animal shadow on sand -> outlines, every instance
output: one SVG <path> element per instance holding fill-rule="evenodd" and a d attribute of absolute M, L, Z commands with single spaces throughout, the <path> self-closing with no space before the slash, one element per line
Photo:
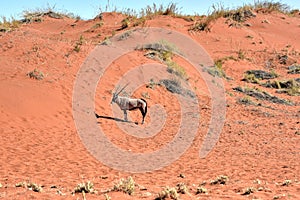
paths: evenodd
<path fill-rule="evenodd" d="M 96 112 L 95 114 L 96 118 L 99 119 L 99 118 L 102 119 L 106 119 L 113 120 L 118 122 L 133 123 L 137 125 L 138 125 L 138 122 L 128 121 L 126 121 L 122 119 L 112 117 L 108 116 L 104 116 L 98 115 Z"/>

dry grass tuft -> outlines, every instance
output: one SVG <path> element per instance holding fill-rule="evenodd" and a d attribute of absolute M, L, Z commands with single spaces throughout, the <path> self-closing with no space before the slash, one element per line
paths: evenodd
<path fill-rule="evenodd" d="M 19 187 L 28 188 L 26 189 L 31 190 L 35 192 L 42 192 L 43 190 L 42 186 L 39 185 L 35 183 L 31 182 L 27 182 L 23 181 L 25 182 L 20 182 L 16 184 L 15 183 L 15 187 Z"/>
<path fill-rule="evenodd" d="M 84 183 L 79 183 L 74 190 L 74 193 L 93 193 L 95 192 L 94 188 L 94 184 L 90 181 L 88 181 Z"/>
<path fill-rule="evenodd" d="M 119 182 L 115 184 L 112 190 L 115 191 L 121 191 L 130 195 L 132 195 L 134 193 L 135 189 L 135 184 L 136 186 L 135 182 L 131 176 L 126 179 L 122 178 Z"/>
<path fill-rule="evenodd" d="M 221 175 L 216 178 L 217 179 L 211 180 L 210 184 L 212 185 L 219 184 L 226 184 L 229 180 L 229 178 L 228 177 L 224 175 Z"/>
<path fill-rule="evenodd" d="M 177 192 L 176 188 L 172 187 L 174 188 L 167 187 L 164 189 L 159 193 L 157 198 L 154 199 L 157 200 L 163 200 L 169 198 L 176 200 L 180 199 L 179 198 L 179 194 Z"/>
<path fill-rule="evenodd" d="M 44 79 L 45 76 L 44 76 L 43 72 L 39 71 L 38 69 L 34 69 L 34 70 L 27 73 L 27 77 L 28 76 L 33 79 L 40 80 Z"/>

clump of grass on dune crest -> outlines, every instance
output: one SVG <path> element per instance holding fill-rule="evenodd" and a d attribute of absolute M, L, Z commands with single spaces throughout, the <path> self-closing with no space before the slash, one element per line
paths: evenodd
<path fill-rule="evenodd" d="M 147 19 L 148 20 L 155 18 L 153 17 L 165 15 L 176 17 L 182 17 L 184 16 L 180 14 L 180 10 L 178 7 L 176 3 L 170 3 L 166 6 L 162 5 L 164 4 L 158 5 L 154 3 L 151 5 L 149 5 L 139 11 L 137 11 L 133 9 L 127 9 L 123 11 L 119 12 L 127 16 L 121 21 L 122 25 L 120 29 L 118 30 L 122 30 L 131 26 L 136 27 L 134 26 L 144 25 Z M 115 12 L 117 12 L 116 9 Z"/>
<path fill-rule="evenodd" d="M 171 3 L 166 6 L 162 5 L 162 4 L 159 6 L 158 7 L 155 3 L 151 6 L 148 5 L 146 8 L 141 9 L 140 14 L 141 17 L 150 17 L 150 18 L 154 16 L 160 15 L 164 15 L 175 16 L 180 15 L 179 9 L 175 3 Z"/>
<path fill-rule="evenodd" d="M 230 23 L 230 27 L 231 26 L 236 23 L 241 23 L 252 17 L 255 17 L 254 11 L 257 12 L 267 13 L 278 12 L 291 15 L 299 10 L 290 10 L 290 7 L 287 5 L 279 2 L 267 1 L 255 1 L 255 3 L 253 4 L 246 4 L 242 6 L 235 9 L 233 9 L 225 8 L 221 3 L 217 4 L 214 4 L 211 6 L 212 10 L 207 16 L 201 18 L 197 21 L 194 24 L 190 29 L 190 30 L 197 31 L 210 31 L 213 22 L 220 18 L 226 18 L 226 19 L 234 22 L 235 23 Z"/>
<path fill-rule="evenodd" d="M 23 18 L 21 21 L 24 23 L 43 22 L 43 17 L 47 16 L 53 18 L 57 19 L 68 18 L 79 20 L 80 18 L 79 16 L 72 13 L 57 11 L 55 10 L 55 6 L 52 7 L 48 5 L 48 7 L 46 8 L 38 8 L 34 10 L 29 10 L 23 11 Z"/>
<path fill-rule="evenodd" d="M 6 17 L 2 17 L 2 19 L 0 21 L 0 32 L 8 32 L 14 30 L 19 27 L 21 23 L 20 22 L 20 21 L 13 18 L 12 17 L 9 21 Z"/>
<path fill-rule="evenodd" d="M 252 6 L 255 11 L 260 12 L 267 13 L 278 12 L 282 13 L 287 14 L 291 13 L 290 7 L 286 4 L 281 3 L 281 2 L 268 1 L 264 0 L 266 1 L 255 1 L 254 5 Z"/>

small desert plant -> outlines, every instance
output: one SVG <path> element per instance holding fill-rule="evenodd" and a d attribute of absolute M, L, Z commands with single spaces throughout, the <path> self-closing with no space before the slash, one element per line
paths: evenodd
<path fill-rule="evenodd" d="M 38 8 L 34 10 L 30 11 L 23 11 L 23 17 L 22 22 L 26 23 L 41 22 L 43 21 L 43 17 L 47 16 L 53 18 L 57 19 L 61 19 L 65 17 L 78 20 L 80 19 L 80 17 L 73 14 L 74 13 L 59 12 L 55 10 L 55 6 L 52 7 L 48 5 L 48 7 L 46 8 Z"/>
<path fill-rule="evenodd" d="M 2 17 L 2 20 L 0 20 L 0 32 L 8 32 L 14 30 L 20 26 L 20 21 L 16 20 L 13 18 L 12 18 L 9 20 L 8 21 L 6 17 Z"/>
<path fill-rule="evenodd" d="M 297 64 L 290 66 L 288 68 L 288 73 L 291 74 L 300 74 L 300 65 L 295 65 Z"/>
<path fill-rule="evenodd" d="M 284 186 L 288 186 L 293 182 L 290 180 L 286 180 L 280 185 Z"/>
<path fill-rule="evenodd" d="M 172 93 L 182 94 L 183 90 L 183 87 L 182 89 L 181 83 L 179 79 L 174 78 L 172 79 L 166 79 L 160 80 L 160 84 L 164 86 L 165 86 L 166 89 Z"/>
<path fill-rule="evenodd" d="M 271 71 L 269 72 L 261 70 L 249 70 L 245 72 L 245 76 L 248 76 L 250 82 L 252 77 L 252 81 L 257 82 L 255 81 L 259 82 L 260 80 L 271 79 L 277 78 L 278 76 L 275 71 Z"/>
<path fill-rule="evenodd" d="M 141 95 L 142 97 L 146 99 L 150 99 L 150 96 L 148 92 L 143 92 Z"/>
<path fill-rule="evenodd" d="M 255 75 L 250 73 L 251 74 L 246 73 L 248 74 L 244 74 L 244 78 L 241 80 L 248 82 L 248 83 L 252 83 L 259 84 L 260 83 L 260 79 L 258 77 L 257 79 Z"/>
<path fill-rule="evenodd" d="M 300 95 L 300 85 L 296 80 L 292 79 L 288 80 L 276 80 L 272 82 L 268 82 L 264 84 L 263 85 L 263 86 L 268 87 L 275 88 L 279 90 L 276 92 L 282 93 L 286 93 L 291 96 L 296 96 Z"/>
<path fill-rule="evenodd" d="M 184 183 L 178 183 L 176 186 L 177 192 L 183 194 L 185 194 L 189 193 L 187 185 Z"/>
<path fill-rule="evenodd" d="M 238 57 L 240 60 L 244 60 L 246 58 L 245 53 L 244 51 L 240 49 L 238 52 Z"/>
<path fill-rule="evenodd" d="M 128 28 L 130 25 L 131 24 L 130 19 L 128 16 L 127 18 L 123 19 L 121 23 L 122 23 L 120 30 L 122 30 Z"/>
<path fill-rule="evenodd" d="M 251 187 L 249 187 L 245 189 L 244 190 L 242 194 L 243 195 L 248 195 L 255 192 L 256 191 L 255 188 Z"/>
<path fill-rule="evenodd" d="M 27 186 L 28 189 L 34 191 L 35 192 L 39 192 L 43 191 L 42 187 L 39 185 L 35 183 L 28 183 Z"/>
<path fill-rule="evenodd" d="M 38 69 L 34 69 L 34 70 L 27 73 L 27 77 L 28 76 L 31 78 L 38 80 L 42 80 L 44 78 L 44 74 L 40 71 Z"/>
<path fill-rule="evenodd" d="M 42 186 L 41 186 L 37 184 L 32 182 L 27 182 L 29 183 L 25 182 L 20 182 L 16 184 L 15 187 L 21 187 L 26 188 L 35 192 L 42 192 L 43 190 Z"/>
<path fill-rule="evenodd" d="M 274 103 L 289 105 L 294 105 L 293 103 L 287 100 L 279 98 L 268 93 L 268 92 L 255 88 L 242 87 L 238 86 L 240 87 L 232 88 L 236 91 L 241 92 L 247 95 L 255 98 L 259 100 L 265 100 Z"/>
<path fill-rule="evenodd" d="M 185 69 L 181 66 L 176 63 L 177 62 L 172 61 L 168 61 L 167 64 L 167 71 L 170 73 L 174 74 L 179 77 L 183 79 L 186 79 L 187 77 L 187 75 Z"/>
<path fill-rule="evenodd" d="M 92 29 L 96 29 L 102 27 L 104 23 L 102 20 L 101 22 L 97 22 L 97 23 L 93 25 Z"/>
<path fill-rule="evenodd" d="M 212 5 L 212 9 L 213 11 L 208 14 L 208 16 L 202 18 L 193 25 L 190 29 L 190 30 L 197 31 L 210 31 L 211 27 L 211 24 L 218 19 L 224 17 L 222 18 L 226 18 L 229 20 L 234 21 L 238 23 L 246 21 L 248 18 L 255 17 L 255 16 L 252 12 L 252 7 L 247 5 L 244 6 L 236 9 L 237 10 L 233 10 L 225 9 L 223 5 L 221 3 L 219 4 L 214 4 Z"/>
<path fill-rule="evenodd" d="M 111 198 L 108 194 L 104 194 L 104 196 L 105 200 L 111 200 Z"/>
<path fill-rule="evenodd" d="M 197 187 L 196 194 L 201 194 L 209 192 L 207 190 L 207 189 L 202 186 L 198 186 L 200 187 Z"/>
<path fill-rule="evenodd" d="M 166 60 L 170 59 L 173 55 L 173 53 L 176 53 L 181 54 L 180 51 L 176 45 L 166 40 L 160 40 L 157 42 L 151 43 L 136 47 L 136 50 L 143 50 L 154 51 L 158 52 L 161 59 Z"/>
<path fill-rule="evenodd" d="M 134 193 L 135 189 L 135 183 L 132 177 L 131 176 L 126 179 L 122 178 L 119 182 L 114 185 L 113 190 L 114 191 L 121 191 L 130 195 L 132 195 Z"/>
<path fill-rule="evenodd" d="M 149 82 L 146 86 L 146 87 L 151 89 L 155 89 L 155 85 L 156 86 L 161 84 L 157 83 L 152 79 L 151 78 Z"/>
<path fill-rule="evenodd" d="M 79 183 L 74 190 L 74 193 L 93 193 L 95 192 L 94 188 L 94 184 L 90 181 L 88 181 L 84 183 Z"/>
<path fill-rule="evenodd" d="M 253 102 L 249 96 L 245 96 L 241 98 L 237 101 L 241 104 L 248 105 L 257 105 L 257 104 Z"/>
<path fill-rule="evenodd" d="M 152 6 L 149 6 L 149 4 L 146 8 L 142 8 L 139 14 L 141 17 L 151 19 L 155 16 L 162 15 L 176 16 L 180 15 L 179 9 L 177 6 L 177 4 L 173 3 L 168 4 L 166 7 L 162 5 L 159 6 L 154 3 Z"/>
<path fill-rule="evenodd" d="M 210 184 L 214 185 L 217 184 L 226 184 L 228 182 L 229 178 L 228 177 L 224 175 L 221 175 L 217 177 L 215 178 L 217 179 L 211 180 Z"/>
<path fill-rule="evenodd" d="M 127 31 L 125 32 L 119 36 L 118 40 L 121 41 L 121 40 L 125 40 L 130 37 L 130 36 L 132 33 L 132 31 Z"/>
<path fill-rule="evenodd" d="M 175 53 L 180 53 L 179 49 L 173 44 L 165 40 L 161 40 L 155 43 L 143 45 L 142 47 L 138 47 L 135 49 L 142 50 L 148 50 L 148 53 L 145 54 L 148 58 L 155 59 L 159 60 L 167 65 L 167 71 L 170 73 L 174 74 L 179 77 L 183 79 L 187 79 L 187 75 L 185 69 L 177 63 L 173 61 L 174 52 Z"/>
<path fill-rule="evenodd" d="M 224 70 L 223 69 L 223 61 L 220 59 L 215 61 L 215 65 L 212 67 L 210 67 L 206 69 L 209 74 L 215 77 L 217 76 L 218 77 L 223 78 L 227 78 L 227 77 Z"/>
<path fill-rule="evenodd" d="M 280 3 L 281 2 L 276 2 L 270 1 L 264 0 L 266 1 L 255 1 L 254 5 L 254 9 L 258 12 L 268 13 L 275 12 L 280 12 L 286 14 L 290 12 L 290 7 L 288 5 Z"/>
<path fill-rule="evenodd" d="M 176 188 L 173 188 L 167 187 L 159 193 L 157 198 L 155 199 L 158 200 L 163 200 L 167 198 L 172 198 L 170 199 L 178 200 L 179 198 L 179 196 L 177 192 Z"/>
<path fill-rule="evenodd" d="M 81 34 L 80 37 L 78 41 L 76 43 L 74 49 L 75 52 L 79 52 L 81 50 L 81 46 L 82 46 L 84 42 L 84 38 Z"/>
<path fill-rule="evenodd" d="M 102 45 L 110 45 L 112 43 L 110 39 L 110 37 L 105 37 L 104 41 L 99 44 Z"/>

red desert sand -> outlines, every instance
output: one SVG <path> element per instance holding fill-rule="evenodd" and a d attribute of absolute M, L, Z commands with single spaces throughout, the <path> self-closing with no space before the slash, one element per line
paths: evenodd
<path fill-rule="evenodd" d="M 179 32 L 191 38 L 204 48 L 214 61 L 220 61 L 226 77 L 222 78 L 225 87 L 226 107 L 226 115 L 223 128 L 218 141 L 210 153 L 204 158 L 199 158 L 199 152 L 210 123 L 212 99 L 204 81 L 190 63 L 180 56 L 173 56 L 173 61 L 183 67 L 188 77 L 187 81 L 194 90 L 199 104 L 200 120 L 196 136 L 191 145 L 183 155 L 166 167 L 145 173 L 131 173 L 113 169 L 97 160 L 85 147 L 76 129 L 73 117 L 72 104 L 73 87 L 78 71 L 87 57 L 97 45 L 114 34 L 119 34 L 134 28 L 132 23 L 122 29 L 122 21 L 126 16 L 116 13 L 103 13 L 103 19 L 77 20 L 68 18 L 56 19 L 45 15 L 40 22 L 24 24 L 12 31 L 0 33 L 0 64 L 1 68 L 0 89 L 0 137 L 0 199 L 155 199 L 165 188 L 175 188 L 182 199 L 300 199 L 300 115 L 299 86 L 294 88 L 296 94 L 290 95 L 275 88 L 262 86 L 268 80 L 259 80 L 260 84 L 243 81 L 246 70 L 263 70 L 279 76 L 269 82 L 300 78 L 298 74 L 288 73 L 288 67 L 300 63 L 300 13 L 290 16 L 275 12 L 269 13 L 255 12 L 256 17 L 252 17 L 245 22 L 229 24 L 226 18 L 220 18 L 212 23 L 209 31 L 194 31 L 190 30 L 196 22 L 178 17 L 159 15 L 145 21 L 140 27 L 159 27 Z M 179 102 L 174 97 L 179 94 L 170 93 L 163 85 L 157 85 L 153 88 L 143 85 L 134 91 L 133 96 L 137 98 L 144 96 L 148 103 L 148 110 L 155 104 L 162 105 L 167 117 L 160 132 L 148 138 L 135 137 L 121 130 L 116 121 L 98 117 L 97 122 L 112 143 L 124 150 L 140 153 L 153 152 L 160 149 L 174 138 L 180 125 L 181 113 Z M 112 108 L 110 104 L 112 93 L 123 74 L 137 66 L 158 61 L 145 57 L 145 51 L 133 51 L 117 59 L 109 66 L 98 85 L 95 95 L 95 114 L 113 117 Z M 265 99 L 259 99 L 236 90 L 236 87 L 256 89 L 285 100 L 292 105 L 271 102 Z M 133 180 L 135 188 L 132 194 L 113 189 L 121 179 L 127 180 L 130 176 Z M 154 125 L 150 130 L 148 126 L 160 117 L 149 111 L 143 125 L 129 125 L 148 129 L 149 133 L 156 132 Z M 74 192 L 77 185 L 89 182 L 93 184 L 94 191 Z M 141 114 L 138 110 L 129 112 L 129 117 L 132 121 L 141 122 Z M 178 183 L 187 186 L 186 194 L 180 193 Z M 40 81 L 29 75 L 30 71 L 40 76 Z M 117 117 L 124 118 L 121 110 Z M 224 182 L 216 180 L 223 177 Z"/>

